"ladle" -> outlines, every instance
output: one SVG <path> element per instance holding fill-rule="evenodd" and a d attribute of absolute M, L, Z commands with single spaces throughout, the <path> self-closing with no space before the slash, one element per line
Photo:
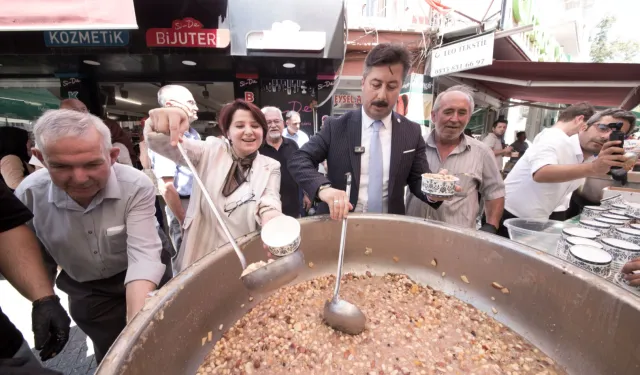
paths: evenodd
<path fill-rule="evenodd" d="M 339 292 L 342 275 L 342 271 L 346 238 L 347 222 L 347 217 L 344 217 L 342 223 L 341 240 L 340 244 L 338 264 L 336 279 L 336 283 L 332 300 L 325 302 L 323 318 L 328 325 L 337 330 L 348 334 L 355 335 L 360 334 L 365 328 L 366 318 L 360 309 L 353 304 L 339 298 Z M 351 173 L 347 173 L 346 196 L 350 198 L 351 182 Z"/>
<path fill-rule="evenodd" d="M 272 262 L 255 270 L 241 277 L 243 284 L 248 290 L 258 292 L 263 292 L 279 288 L 287 284 L 295 279 L 304 264 L 304 256 L 301 250 L 297 250 L 291 254 L 278 258 Z M 243 271 L 247 268 L 247 263 L 245 258 L 212 200 L 206 188 L 200 178 L 196 170 L 180 142 L 178 142 L 178 149 L 186 163 L 192 172 L 193 176 L 200 188 L 205 199 L 210 207 L 237 255 L 241 264 Z"/>

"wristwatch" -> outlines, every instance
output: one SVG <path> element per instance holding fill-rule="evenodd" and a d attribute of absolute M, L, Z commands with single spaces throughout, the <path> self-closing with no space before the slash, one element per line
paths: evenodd
<path fill-rule="evenodd" d="M 323 192 L 323 190 L 331 187 L 331 184 L 323 184 L 318 188 L 316 196 L 316 201 L 318 202 L 322 201 L 319 199 L 319 195 L 322 190 Z"/>

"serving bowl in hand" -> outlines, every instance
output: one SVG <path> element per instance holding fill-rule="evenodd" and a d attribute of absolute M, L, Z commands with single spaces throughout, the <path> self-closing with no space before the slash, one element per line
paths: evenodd
<path fill-rule="evenodd" d="M 452 197 L 455 193 L 455 186 L 460 179 L 452 175 L 438 174 L 426 173 L 422 175 L 422 191 L 426 194 L 430 196 L 441 197 Z"/>

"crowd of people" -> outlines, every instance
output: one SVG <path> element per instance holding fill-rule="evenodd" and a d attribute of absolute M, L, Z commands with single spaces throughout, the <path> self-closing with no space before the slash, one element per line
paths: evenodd
<path fill-rule="evenodd" d="M 312 208 L 338 221 L 352 212 L 417 216 L 508 237 L 502 222 L 513 217 L 547 218 L 589 176 L 605 175 L 611 167 L 623 167 L 626 160 L 618 142 L 608 142 L 613 124 L 621 123 L 625 135 L 635 130 L 635 117 L 629 112 L 614 108 L 599 112 L 587 103 L 577 103 L 561 111 L 557 124 L 541 133 L 529 148 L 522 132 L 511 147 L 502 142 L 508 124 L 501 118 L 493 124 L 492 131 L 482 142 L 464 133 L 475 108 L 473 93 L 464 86 L 454 86 L 438 94 L 430 116 L 435 129 L 423 139 L 420 126 L 393 111 L 410 67 L 410 54 L 403 46 L 383 43 L 375 46 L 366 58 L 362 81 L 362 107 L 337 118 L 324 118 L 321 130 L 310 138 L 300 128 L 300 114 L 273 107 L 258 108 L 254 104 L 238 99 L 224 106 L 217 117 L 222 136 L 203 139 L 191 126 L 197 118 L 198 107 L 190 92 L 182 86 L 168 85 L 158 90 L 158 105 L 143 122 L 145 139 L 140 143 L 142 171 L 131 167 L 135 149 L 116 123 L 99 119 L 77 100 L 65 100 L 60 109 L 46 112 L 34 123 L 34 146 L 25 130 L 0 127 L 0 166 L 4 183 L 0 184 L 0 273 L 33 303 L 33 326 L 36 347 L 43 362 L 61 352 L 68 338 L 70 319 L 53 290 L 54 283 L 69 296 L 69 315 L 92 340 L 98 364 L 126 325 L 142 307 L 149 294 L 202 257 L 229 243 L 197 184 L 192 183 L 197 172 L 234 237 L 251 233 L 279 215 L 302 217 Z M 0 371 L 28 366 L 30 374 L 54 374 L 37 363 L 20 333 L 0 311 Z M 453 174 L 460 178 L 454 196 L 446 198 L 426 195 L 420 187 L 423 173 Z M 640 286 L 640 276 L 630 272 L 640 268 L 640 258 L 623 269 L 631 283 Z M 163 228 L 158 196 L 166 203 L 167 237 Z M 505 180 L 501 171 L 503 157 L 510 157 L 511 165 Z M 191 172 L 177 146 L 179 142 L 195 169 Z M 353 175 L 351 194 L 346 195 L 346 172 Z M 482 216 L 482 224 L 478 226 L 475 218 Z"/>

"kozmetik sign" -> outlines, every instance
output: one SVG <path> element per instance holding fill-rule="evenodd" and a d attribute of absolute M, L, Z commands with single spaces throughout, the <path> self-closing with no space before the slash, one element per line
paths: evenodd
<path fill-rule="evenodd" d="M 230 31 L 227 29 L 205 29 L 200 21 L 189 17 L 181 20 L 174 20 L 172 23 L 172 28 L 152 28 L 147 30 L 146 35 L 146 43 L 148 47 L 179 47 L 202 48 L 225 48 L 229 46 L 230 42 Z"/>

